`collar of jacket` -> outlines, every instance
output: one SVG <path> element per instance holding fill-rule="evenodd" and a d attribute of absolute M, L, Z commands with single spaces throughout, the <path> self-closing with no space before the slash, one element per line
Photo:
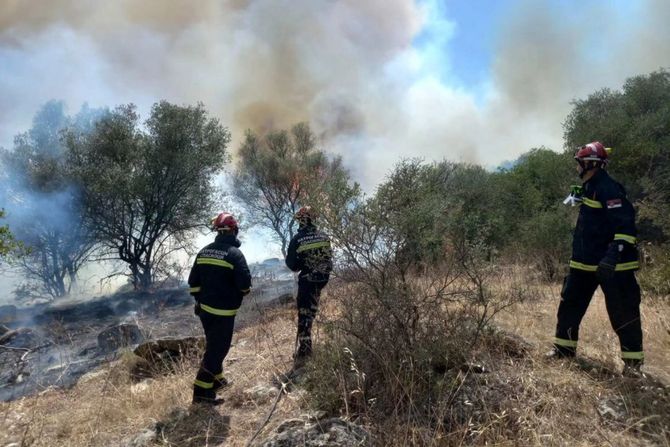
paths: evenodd
<path fill-rule="evenodd" d="M 315 225 L 311 224 L 307 225 L 306 225 L 298 229 L 298 233 L 302 234 L 307 233 L 315 232 L 317 229 Z"/>
<path fill-rule="evenodd" d="M 594 186 L 600 182 L 603 179 L 608 176 L 608 173 L 603 169 L 601 168 L 596 171 L 592 177 L 583 184 L 584 188 L 588 185 Z"/>
<path fill-rule="evenodd" d="M 235 235 L 230 235 L 218 234 L 215 239 L 216 244 L 217 243 L 222 243 L 230 245 L 235 247 L 239 247 L 241 246 L 241 242 L 239 240 Z"/>

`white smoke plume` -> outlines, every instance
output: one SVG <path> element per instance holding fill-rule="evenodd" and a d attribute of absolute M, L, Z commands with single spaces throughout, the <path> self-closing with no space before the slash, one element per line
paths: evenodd
<path fill-rule="evenodd" d="M 201 101 L 233 131 L 234 141 L 239 143 L 246 128 L 258 130 L 289 126 L 304 119 L 310 122 L 329 150 L 342 154 L 358 180 L 371 188 L 400 157 L 416 156 L 476 162 L 492 166 L 542 144 L 559 150 L 562 145 L 562 122 L 571 107 L 569 102 L 602 87 L 618 88 L 626 77 L 670 66 L 670 3 L 663 0 L 628 2 L 624 13 L 599 1 L 587 0 L 569 14 L 560 14 L 558 3 L 514 0 L 498 31 L 489 84 L 479 87 L 483 95 L 447 84 L 433 68 L 450 64 L 442 44 L 458 31 L 458 24 L 436 15 L 439 0 L 200 0 L 122 0 L 111 2 L 91 2 L 84 0 L 52 0 L 40 3 L 6 0 L 0 4 L 0 145 L 10 146 L 12 135 L 28 127 L 33 112 L 51 98 L 63 99 L 75 108 L 84 102 L 97 106 L 134 102 L 143 110 L 161 98 L 183 104 Z M 437 41 L 420 48 L 414 44 L 418 34 L 430 28 Z"/>

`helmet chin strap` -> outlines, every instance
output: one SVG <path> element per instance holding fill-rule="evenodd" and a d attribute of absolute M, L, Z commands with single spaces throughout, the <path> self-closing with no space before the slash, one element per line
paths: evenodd
<path fill-rule="evenodd" d="M 594 162 L 589 162 L 578 159 L 579 167 L 580 165 L 581 170 L 579 173 L 579 179 L 583 179 L 586 174 L 590 171 L 597 168 L 602 167 L 602 164 Z"/>

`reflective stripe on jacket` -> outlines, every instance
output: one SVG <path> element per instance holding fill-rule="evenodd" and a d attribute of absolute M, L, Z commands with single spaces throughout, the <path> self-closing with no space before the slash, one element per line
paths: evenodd
<path fill-rule="evenodd" d="M 190 273 L 188 281 L 191 293 L 201 306 L 201 310 L 215 315 L 230 316 L 234 315 L 241 304 L 243 296 L 250 292 L 251 284 L 251 275 L 245 257 L 239 249 L 240 243 L 234 236 L 218 234 L 214 242 L 204 247 L 197 255 Z"/>
<path fill-rule="evenodd" d="M 286 262 L 287 267 L 293 271 L 299 271 L 301 279 L 314 282 L 327 282 L 333 266 L 332 261 L 332 249 L 330 239 L 326 234 L 320 231 L 314 225 L 308 225 L 300 229 L 291 240 L 287 251 Z"/>
<path fill-rule="evenodd" d="M 583 186 L 583 195 L 577 222 L 574 232 L 572 256 L 570 263 L 571 268 L 587 271 L 594 271 L 612 243 L 620 244 L 623 248 L 619 253 L 619 260 L 616 266 L 616 271 L 633 270 L 639 268 L 638 256 L 636 245 L 637 230 L 635 224 L 635 210 L 627 198 L 623 186 L 613 180 L 605 170 L 600 169 Z"/>

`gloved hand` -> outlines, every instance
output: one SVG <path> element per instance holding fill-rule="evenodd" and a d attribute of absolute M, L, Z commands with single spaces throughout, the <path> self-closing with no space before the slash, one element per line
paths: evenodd
<path fill-rule="evenodd" d="M 622 244 L 615 242 L 610 244 L 606 253 L 599 263 L 596 272 L 598 279 L 602 282 L 611 280 L 615 273 L 616 264 L 619 262 L 619 255 L 623 248 Z"/>
<path fill-rule="evenodd" d="M 199 302 L 196 302 L 194 306 L 194 314 L 197 316 L 199 316 L 201 311 L 201 308 Z"/>

